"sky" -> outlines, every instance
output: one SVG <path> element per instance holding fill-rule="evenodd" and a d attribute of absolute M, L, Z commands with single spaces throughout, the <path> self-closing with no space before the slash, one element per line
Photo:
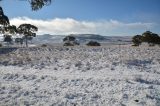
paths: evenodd
<path fill-rule="evenodd" d="M 57 34 L 55 35 L 72 34 L 98 34 L 106 36 L 132 36 L 137 34 L 141 34 L 147 30 L 160 34 L 160 0 L 52 0 L 51 5 L 43 7 L 41 10 L 36 11 L 32 11 L 29 3 L 25 0 L 4 0 L 0 2 L 0 6 L 2 6 L 4 12 L 8 17 L 10 19 L 10 23 L 18 26 L 23 23 L 30 23 L 37 26 L 39 29 L 38 34 Z"/>

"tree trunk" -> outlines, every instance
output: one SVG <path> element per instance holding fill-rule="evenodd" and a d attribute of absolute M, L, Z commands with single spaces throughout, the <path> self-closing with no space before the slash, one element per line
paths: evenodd
<path fill-rule="evenodd" d="M 27 35 L 25 39 L 26 39 L 26 47 L 28 47 Z"/>

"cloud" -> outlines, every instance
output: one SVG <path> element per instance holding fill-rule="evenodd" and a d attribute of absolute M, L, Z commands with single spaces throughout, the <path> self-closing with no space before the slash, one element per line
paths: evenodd
<path fill-rule="evenodd" d="M 70 18 L 63 18 L 65 19 L 60 18 L 56 18 L 47 20 L 43 20 L 33 19 L 26 17 L 18 17 L 10 19 L 10 23 L 14 25 L 18 26 L 23 23 L 29 23 L 34 25 L 38 27 L 39 31 L 38 30 L 38 34 L 61 34 L 59 35 L 66 34 L 82 34 L 91 33 L 105 35 L 114 35 L 118 36 L 123 34 L 124 35 L 128 35 L 133 33 L 137 31 L 141 31 L 143 32 L 146 30 L 151 29 L 156 25 L 153 23 L 144 23 L 140 22 L 130 23 L 126 23 L 115 20 L 110 20 L 92 21 L 80 21 Z"/>

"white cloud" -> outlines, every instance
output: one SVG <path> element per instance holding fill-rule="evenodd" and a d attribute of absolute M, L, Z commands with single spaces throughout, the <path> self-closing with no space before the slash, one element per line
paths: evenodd
<path fill-rule="evenodd" d="M 129 34 L 133 33 L 137 31 L 141 31 L 143 32 L 146 30 L 150 29 L 154 27 L 154 24 L 152 23 L 143 23 L 139 22 L 131 23 L 126 23 L 115 20 L 111 20 L 95 21 L 80 21 L 70 18 L 60 19 L 62 18 L 56 18 L 48 20 L 43 20 L 33 19 L 26 17 L 19 17 L 15 18 L 12 18 L 10 21 L 11 24 L 18 26 L 23 23 L 29 23 L 34 25 L 38 27 L 38 30 L 39 28 L 38 34 L 61 34 L 59 35 L 65 34 L 69 34 L 74 33 L 78 34 L 78 33 L 82 34 L 89 33 L 94 33 L 104 35 L 120 35 Z"/>

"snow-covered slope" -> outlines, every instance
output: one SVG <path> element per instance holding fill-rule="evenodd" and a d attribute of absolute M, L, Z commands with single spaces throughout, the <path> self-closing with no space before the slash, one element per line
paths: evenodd
<path fill-rule="evenodd" d="M 78 46 L 74 47 L 52 46 L 44 47 L 18 48 L 10 49 L 0 49 L 0 105 L 5 106 L 29 106 L 33 105 L 34 106 L 160 106 L 160 47 L 156 46 L 154 47 L 140 46 L 142 47 L 133 47 L 130 45 L 106 45 L 108 46 L 94 47 Z"/>

